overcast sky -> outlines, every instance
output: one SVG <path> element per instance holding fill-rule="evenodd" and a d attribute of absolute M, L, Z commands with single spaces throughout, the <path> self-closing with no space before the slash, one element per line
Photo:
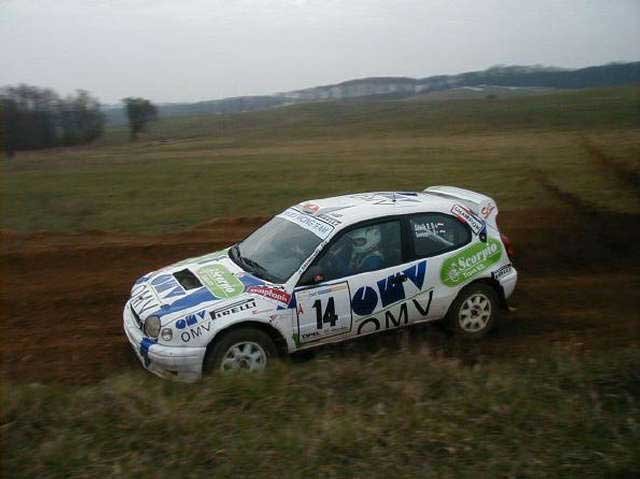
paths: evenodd
<path fill-rule="evenodd" d="M 543 0 L 209 0 L 54 0 L 0 0 L 0 85 L 24 83 L 50 87 L 65 95 L 79 88 L 89 90 L 103 102 L 113 103 L 126 96 L 142 96 L 158 102 L 201 100 L 252 94 L 264 94 L 338 82 L 359 77 L 388 75 L 418 77 L 483 69 L 496 64 L 542 64 L 567 67 L 580 67 L 616 61 L 640 60 L 640 0 L 561 1 Z"/>

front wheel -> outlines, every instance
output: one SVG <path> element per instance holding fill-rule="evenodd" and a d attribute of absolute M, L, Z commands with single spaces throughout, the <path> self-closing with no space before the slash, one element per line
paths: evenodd
<path fill-rule="evenodd" d="M 498 321 L 499 313 L 499 307 L 497 295 L 494 289 L 486 284 L 477 283 L 468 286 L 461 291 L 449 309 L 446 318 L 446 322 L 453 331 L 461 336 L 473 339 L 478 339 L 482 337 L 492 329 Z"/>
<path fill-rule="evenodd" d="M 277 348 L 269 335 L 260 329 L 247 327 L 234 330 L 226 334 L 216 342 L 205 360 L 205 369 L 226 372 L 244 370 L 252 372 L 264 370 L 278 355 Z"/>

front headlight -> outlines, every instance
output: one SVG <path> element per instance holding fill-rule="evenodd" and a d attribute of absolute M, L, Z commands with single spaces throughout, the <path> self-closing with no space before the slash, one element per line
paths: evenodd
<path fill-rule="evenodd" d="M 161 325 L 160 318 L 157 316 L 150 316 L 145 320 L 144 327 L 145 336 L 146 335 L 152 338 L 157 338 L 159 334 Z"/>

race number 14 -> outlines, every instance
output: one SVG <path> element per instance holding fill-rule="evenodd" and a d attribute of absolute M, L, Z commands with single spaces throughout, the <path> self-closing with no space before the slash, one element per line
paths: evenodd
<path fill-rule="evenodd" d="M 316 313 L 317 328 L 318 330 L 323 329 L 323 324 L 329 323 L 330 327 L 334 327 L 338 319 L 335 310 L 335 304 L 334 297 L 329 297 L 326 307 L 323 313 L 322 308 L 322 303 L 320 299 L 318 299 L 314 302 L 312 307 L 315 309 Z"/>
<path fill-rule="evenodd" d="M 344 282 L 327 286 L 305 289 L 296 293 L 298 332 L 299 339 L 302 343 L 318 340 L 332 336 L 351 332 L 352 321 L 349 289 L 348 284 Z"/>

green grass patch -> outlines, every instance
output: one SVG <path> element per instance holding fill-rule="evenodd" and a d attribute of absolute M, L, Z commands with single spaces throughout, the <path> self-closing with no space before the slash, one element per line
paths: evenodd
<path fill-rule="evenodd" d="M 2 408 L 2 428 L 8 448 L 3 449 L 7 477 L 427 477 L 632 477 L 640 473 L 640 350 L 630 349 L 596 357 L 577 357 L 562 352 L 514 361 L 508 364 L 494 362 L 465 368 L 453 360 L 435 359 L 425 351 L 366 354 L 359 356 L 320 359 L 297 365 L 283 365 L 265 374 L 212 377 L 197 385 L 175 384 L 156 379 L 143 371 L 117 376 L 93 386 L 64 387 L 35 385 L 15 385 L 5 391 Z"/>
<path fill-rule="evenodd" d="M 640 212 L 639 194 L 594 159 L 585 145 L 595 145 L 608 158 L 637 174 L 640 149 L 639 88 L 629 87 L 488 100 L 350 102 L 308 104 L 255 113 L 166 119 L 158 122 L 140 142 L 127 144 L 123 130 L 114 130 L 100 145 L 20 154 L 2 166 L 2 227 L 18 230 L 80 231 L 90 229 L 154 232 L 172 231 L 217 217 L 271 214 L 305 199 L 370 190 L 419 190 L 434 184 L 451 184 L 485 192 L 497 199 L 502 209 L 558 206 L 559 201 L 535 180 L 541 171 L 557 186 L 600 208 L 631 212 Z"/>

